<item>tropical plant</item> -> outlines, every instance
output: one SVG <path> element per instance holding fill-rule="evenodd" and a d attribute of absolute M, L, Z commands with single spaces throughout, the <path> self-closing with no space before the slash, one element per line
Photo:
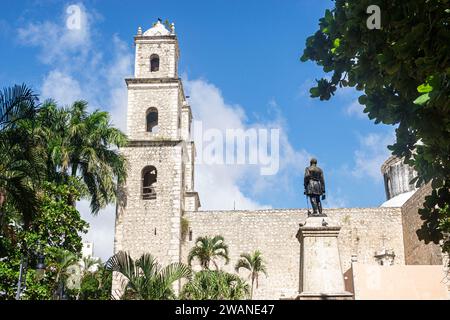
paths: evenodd
<path fill-rule="evenodd" d="M 228 273 L 221 270 L 202 270 L 195 273 L 193 279 L 184 285 L 181 294 L 181 299 L 200 300 L 236 300 L 245 299 L 249 294 L 249 285 L 237 275 Z"/>
<path fill-rule="evenodd" d="M 8 200 L 4 208 L 6 213 L 5 220 L 8 231 L 0 236 L 0 261 L 0 291 L 4 293 L 3 299 L 14 299 L 21 260 L 25 260 L 27 264 L 23 295 L 21 299 L 49 299 L 57 297 L 56 291 L 62 286 L 60 278 L 66 278 L 66 274 L 59 266 L 62 260 L 60 250 L 77 254 L 81 251 L 82 239 L 80 234 L 87 231 L 87 223 L 81 219 L 79 212 L 66 202 L 70 194 L 75 200 L 79 197 L 76 181 L 70 185 L 59 185 L 55 183 L 45 182 L 40 185 L 42 189 L 38 192 L 36 214 L 28 228 L 24 229 L 14 206 Z M 45 257 L 45 262 L 47 266 L 44 279 L 39 280 L 34 277 L 34 267 L 36 263 L 36 253 L 43 253 Z M 58 282 L 55 280 L 58 272 Z"/>
<path fill-rule="evenodd" d="M 395 144 L 389 147 L 393 154 L 404 159 L 405 163 L 413 166 L 418 173 L 417 186 L 430 182 L 434 191 L 425 199 L 424 208 L 418 212 L 424 222 L 418 233 L 419 239 L 439 243 L 443 238 L 443 234 L 450 232 L 450 227 L 442 223 L 442 217 L 449 219 L 450 211 L 443 215 L 442 210 L 450 201 L 450 61 L 448 53 L 450 49 L 450 13 L 448 0 L 373 1 L 359 1 L 336 0 L 333 10 L 326 10 L 324 17 L 319 20 L 319 29 L 311 36 L 307 38 L 301 61 L 311 60 L 322 66 L 325 73 L 333 73 L 317 81 L 317 86 L 310 89 L 311 96 L 326 100 L 330 99 L 338 87 L 353 87 L 364 92 L 359 98 L 359 102 L 365 106 L 364 112 L 377 123 L 397 126 Z M 369 29 L 366 23 L 370 15 L 366 13 L 370 5 L 378 5 L 381 12 L 381 29 Z M 444 240 L 443 250 L 450 250 L 450 239 Z"/>
<path fill-rule="evenodd" d="M 125 145 L 127 140 L 125 135 L 110 124 L 108 113 L 97 111 L 87 113 L 87 104 L 82 101 L 75 102 L 70 108 L 59 108 L 50 99 L 43 106 L 39 105 L 37 96 L 24 85 L 5 89 L 0 94 L 0 294 L 0 298 L 13 299 L 21 261 L 27 262 L 29 266 L 36 263 L 36 252 L 44 253 L 47 266 L 44 279 L 35 279 L 33 270 L 29 268 L 24 277 L 25 288 L 22 299 L 48 299 L 52 297 L 61 298 L 67 276 L 65 267 L 69 254 L 78 255 L 81 250 L 81 233 L 86 232 L 88 224 L 82 220 L 74 204 L 82 197 L 91 198 L 91 209 L 94 214 L 108 203 L 115 202 L 117 186 L 124 181 L 126 173 L 125 159 L 118 153 L 117 148 Z M 99 279 L 100 287 L 107 288 L 100 293 L 102 297 L 110 284 L 111 271 L 106 271 Z M 59 248 L 65 250 L 67 258 L 54 251 Z"/>
<path fill-rule="evenodd" d="M 116 202 L 116 193 L 118 184 L 123 183 L 126 177 L 126 162 L 124 157 L 118 153 L 117 148 L 125 146 L 127 142 L 126 135 L 111 125 L 109 113 L 97 110 L 91 113 L 87 113 L 87 103 L 83 101 L 75 101 L 70 108 L 60 108 L 51 100 L 47 100 L 43 105 L 38 116 L 39 129 L 38 136 L 46 146 L 47 175 L 50 179 L 58 181 L 65 181 L 69 176 L 80 177 L 83 184 L 83 195 L 90 198 L 91 213 L 96 214 L 108 204 Z"/>
<path fill-rule="evenodd" d="M 0 92 L 0 132 L 15 125 L 19 121 L 23 119 L 32 119 L 38 110 L 38 99 L 37 95 L 33 93 L 33 91 L 24 84 L 18 85 L 8 88 L 4 88 L 2 92 Z"/>
<path fill-rule="evenodd" d="M 197 238 L 194 246 L 189 253 L 188 258 L 188 264 L 191 265 L 193 260 L 197 259 L 202 267 L 203 269 L 209 269 L 211 261 L 217 270 L 219 269 L 215 259 L 219 258 L 223 258 L 227 265 L 229 261 L 228 250 L 228 246 L 225 244 L 223 236 L 217 235 L 213 237 L 206 236 Z"/>
<path fill-rule="evenodd" d="M 48 267 L 56 273 L 55 279 L 54 296 L 53 298 L 57 300 L 63 299 L 67 278 L 69 277 L 68 268 L 78 263 L 79 257 L 75 254 L 67 250 L 52 247 L 51 250 L 53 253 L 54 259 Z"/>
<path fill-rule="evenodd" d="M 241 268 L 246 269 L 250 272 L 249 276 L 251 280 L 251 290 L 250 299 L 254 298 L 253 297 L 254 288 L 254 284 L 256 281 L 256 288 L 258 288 L 259 273 L 262 273 L 267 276 L 267 272 L 266 267 L 263 260 L 261 252 L 257 250 L 251 253 L 243 253 L 239 256 L 241 257 L 236 264 L 235 269 L 238 273 Z"/>
<path fill-rule="evenodd" d="M 84 275 L 91 271 L 94 266 L 98 266 L 97 267 L 101 265 L 101 260 L 99 259 L 95 259 L 90 256 L 86 256 L 88 257 L 83 257 L 81 261 L 83 275 Z"/>
<path fill-rule="evenodd" d="M 1 232 L 6 232 L 5 217 L 5 210 L 1 210 L 7 201 L 15 207 L 26 229 L 29 225 L 36 210 L 36 199 L 34 189 L 35 184 L 41 180 L 42 164 L 41 158 L 38 153 L 33 137 L 28 130 L 23 129 L 19 124 L 26 122 L 31 124 L 32 129 L 36 113 L 39 109 L 38 100 L 37 96 L 26 85 L 16 86 L 9 88 L 5 88 L 0 94 L 0 224 Z"/>
<path fill-rule="evenodd" d="M 86 266 L 90 266 L 95 265 L 97 266 L 95 271 L 84 271 L 80 282 L 80 288 L 76 294 L 77 300 L 108 300 L 111 298 L 112 278 L 112 271 L 107 269 L 105 264 L 98 260 L 92 259 L 83 263 L 84 265 L 83 269 L 85 270 Z"/>
<path fill-rule="evenodd" d="M 33 250 L 52 248 L 58 248 L 66 250 L 73 253 L 77 253 L 81 252 L 82 244 L 82 239 L 81 234 L 87 232 L 89 224 L 83 220 L 78 210 L 73 206 L 68 203 L 68 199 L 73 199 L 78 200 L 80 195 L 78 189 L 80 184 L 78 179 L 70 178 L 67 184 L 58 184 L 54 182 L 43 182 L 41 185 L 42 190 L 38 193 L 38 206 L 36 210 L 37 214 L 31 223 L 28 229 L 21 230 L 17 229 L 17 236 L 20 245 Z M 9 212 L 14 212 L 12 207 Z"/>
<path fill-rule="evenodd" d="M 189 267 L 181 263 L 173 263 L 163 268 L 151 254 L 145 253 L 139 259 L 135 260 L 126 252 L 120 251 L 110 258 L 106 264 L 108 270 L 114 271 L 120 273 L 122 289 L 121 299 L 130 300 L 153 300 L 172 299 L 176 298 L 173 286 L 174 283 L 184 278 L 190 279 L 191 275 L 191 271 Z"/>

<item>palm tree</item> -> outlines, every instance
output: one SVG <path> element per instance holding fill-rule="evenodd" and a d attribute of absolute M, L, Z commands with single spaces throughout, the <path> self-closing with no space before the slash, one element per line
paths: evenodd
<path fill-rule="evenodd" d="M 261 252 L 257 250 L 252 253 L 244 253 L 240 255 L 240 258 L 236 264 L 235 269 L 237 273 L 242 268 L 246 269 L 250 272 L 251 284 L 251 291 L 250 300 L 253 296 L 254 287 L 254 283 L 256 280 L 256 288 L 258 288 L 259 273 L 263 273 L 267 278 L 267 272 L 266 267 L 263 260 Z"/>
<path fill-rule="evenodd" d="M 89 256 L 87 257 L 83 257 L 82 260 L 82 268 L 83 276 L 87 274 L 93 266 L 97 265 L 100 266 L 101 264 L 101 260 L 99 259 L 93 259 L 93 258 Z"/>
<path fill-rule="evenodd" d="M 214 258 L 222 257 L 221 258 L 225 259 L 225 263 L 228 264 L 229 260 L 228 251 L 228 246 L 224 243 L 224 239 L 221 235 L 217 235 L 211 238 L 207 236 L 203 237 L 196 238 L 196 244 L 189 253 L 188 258 L 188 262 L 190 266 L 195 258 L 199 259 L 200 264 L 203 268 L 208 270 L 211 260 L 218 271 L 218 266 Z"/>
<path fill-rule="evenodd" d="M 181 295 L 181 299 L 204 300 L 238 300 L 247 297 L 249 293 L 249 286 L 238 275 L 227 273 L 221 270 L 203 270 L 196 273 L 193 279 L 184 285 Z"/>
<path fill-rule="evenodd" d="M 78 263 L 78 257 L 73 253 L 67 250 L 55 248 L 55 260 L 53 264 L 53 268 L 56 274 L 55 281 L 56 287 L 54 291 L 54 299 L 62 299 L 64 292 L 65 288 L 65 284 L 69 275 L 68 270 L 71 266 Z"/>
<path fill-rule="evenodd" d="M 48 100 L 43 105 L 39 114 L 40 130 L 40 137 L 47 146 L 47 175 L 53 180 L 63 180 L 68 176 L 80 176 L 84 185 L 84 192 L 91 200 L 91 210 L 93 214 L 97 214 L 99 210 L 108 204 L 116 202 L 116 193 L 118 185 L 126 180 L 126 162 L 124 157 L 118 153 L 117 149 L 126 145 L 127 141 L 126 135 L 111 125 L 109 113 L 97 110 L 91 113 L 87 113 L 87 103 L 83 101 L 75 101 L 70 108 L 58 108 L 54 101 Z"/>
<path fill-rule="evenodd" d="M 13 87 L 4 89 L 0 94 L 0 226 L 3 233 L 5 227 L 4 222 L 5 218 L 2 209 L 6 202 L 11 203 L 21 216 L 25 229 L 27 229 L 36 211 L 37 202 L 34 190 L 34 183 L 40 179 L 42 170 L 42 158 L 39 154 L 33 136 L 28 129 L 22 128 L 25 122 L 32 131 L 34 127 L 35 115 L 39 109 L 38 98 L 29 88 L 24 85 L 16 85 Z"/>
<path fill-rule="evenodd" d="M 24 119 L 32 119 L 38 110 L 38 100 L 37 95 L 33 93 L 33 91 L 24 84 L 18 85 L 8 88 L 4 88 L 2 92 L 0 92 L 0 132 L 10 127 L 14 127 L 17 122 Z"/>
<path fill-rule="evenodd" d="M 119 272 L 123 277 L 122 286 L 123 290 L 122 299 L 139 300 L 151 300 L 172 299 L 176 297 L 173 288 L 173 284 L 177 281 L 183 278 L 191 278 L 191 271 L 189 267 L 181 263 L 173 263 L 165 267 L 161 266 L 152 255 L 147 253 L 142 255 L 139 259 L 133 260 L 128 253 L 121 251 L 110 258 L 106 264 L 108 270 Z"/>

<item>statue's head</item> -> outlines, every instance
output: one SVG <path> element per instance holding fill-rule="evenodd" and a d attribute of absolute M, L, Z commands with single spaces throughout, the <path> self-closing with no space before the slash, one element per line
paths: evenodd
<path fill-rule="evenodd" d="M 316 158 L 312 158 L 310 161 L 310 165 L 317 165 L 317 159 Z"/>

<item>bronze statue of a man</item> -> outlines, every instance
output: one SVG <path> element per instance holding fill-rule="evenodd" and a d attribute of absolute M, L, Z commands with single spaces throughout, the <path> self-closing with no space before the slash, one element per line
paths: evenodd
<path fill-rule="evenodd" d="M 322 169 L 317 166 L 317 161 L 314 157 L 310 161 L 310 166 L 305 169 L 304 182 L 304 186 L 305 190 L 304 192 L 310 199 L 313 210 L 313 215 L 322 214 L 322 206 L 320 196 L 322 196 L 322 200 L 326 199 L 325 198 L 325 186 L 324 177 Z"/>

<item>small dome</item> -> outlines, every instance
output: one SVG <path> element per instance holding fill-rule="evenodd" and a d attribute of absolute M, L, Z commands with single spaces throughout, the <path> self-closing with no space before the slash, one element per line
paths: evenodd
<path fill-rule="evenodd" d="M 146 31 L 145 32 L 143 35 L 146 36 L 164 36 L 171 35 L 171 32 L 168 30 L 166 28 L 160 21 L 159 19 L 154 26 Z"/>

